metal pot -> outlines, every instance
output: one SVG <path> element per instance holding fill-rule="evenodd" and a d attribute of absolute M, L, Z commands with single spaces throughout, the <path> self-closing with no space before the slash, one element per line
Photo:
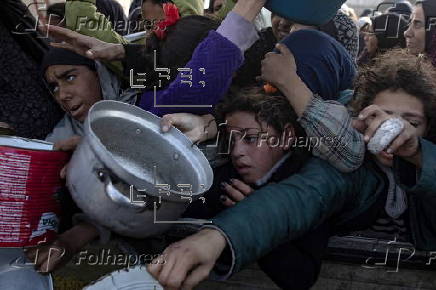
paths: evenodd
<path fill-rule="evenodd" d="M 175 128 L 164 134 L 160 133 L 160 118 L 135 106 L 115 101 L 102 101 L 95 104 L 90 110 L 84 125 L 85 135 L 72 157 L 67 172 L 67 184 L 76 203 L 91 219 L 121 235 L 138 238 L 142 238 L 162 233 L 182 214 L 191 201 L 199 198 L 212 185 L 213 177 L 212 169 L 202 152 L 182 133 Z"/>

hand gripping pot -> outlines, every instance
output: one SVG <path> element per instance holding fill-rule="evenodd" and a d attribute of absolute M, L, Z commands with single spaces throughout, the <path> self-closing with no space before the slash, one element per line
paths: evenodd
<path fill-rule="evenodd" d="M 213 172 L 205 156 L 185 135 L 175 128 L 164 134 L 160 131 L 160 118 L 135 106 L 113 101 L 100 101 L 91 108 L 85 123 L 85 136 L 72 156 L 67 172 L 67 184 L 76 203 L 89 218 L 119 234 L 130 237 L 143 238 L 161 233 L 171 226 L 171 222 L 177 220 L 192 200 L 197 199 L 212 186 Z"/>

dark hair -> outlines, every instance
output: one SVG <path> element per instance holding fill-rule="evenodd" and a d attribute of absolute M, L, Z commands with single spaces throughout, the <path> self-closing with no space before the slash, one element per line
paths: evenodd
<path fill-rule="evenodd" d="M 245 87 L 247 88 L 238 89 L 232 88 L 226 97 L 225 100 L 216 107 L 217 116 L 222 120 L 224 120 L 226 115 L 239 111 L 249 112 L 255 114 L 255 119 L 258 123 L 265 122 L 269 126 L 273 127 L 277 132 L 281 133 L 284 131 L 286 124 L 290 124 L 294 127 L 297 138 L 305 136 L 305 131 L 301 127 L 297 121 L 298 117 L 289 102 L 285 97 L 277 95 L 270 95 L 264 92 L 264 90 L 258 87 Z"/>
<path fill-rule="evenodd" d="M 190 60 L 195 49 L 202 40 L 206 38 L 210 31 L 218 28 L 219 24 L 215 21 L 203 16 L 195 15 L 182 17 L 176 25 L 168 27 L 167 32 L 167 37 L 161 46 L 161 51 L 159 58 L 162 64 L 171 67 L 183 67 Z"/>
<path fill-rule="evenodd" d="M 142 0 L 141 3 L 141 5 L 145 2 L 149 1 L 154 4 L 156 5 L 157 4 L 161 6 L 163 6 L 164 3 L 174 3 L 170 0 Z"/>
<path fill-rule="evenodd" d="M 402 90 L 420 100 L 423 104 L 425 116 L 428 118 L 428 129 L 426 138 L 436 143 L 436 71 L 430 62 L 422 56 L 416 56 L 408 54 L 405 50 L 399 49 L 394 49 L 374 59 L 374 63 L 370 66 L 364 68 L 360 73 L 356 83 L 356 87 L 354 99 L 351 105 L 354 113 L 358 113 L 366 107 L 372 104 L 376 96 L 380 93 L 386 90 L 396 91 L 397 90 Z"/>
<path fill-rule="evenodd" d="M 372 27 L 378 41 L 378 50 L 383 53 L 384 52 L 395 47 L 406 48 L 406 41 L 403 33 L 407 30 L 408 23 L 408 19 L 406 16 L 394 13 L 387 13 L 371 18 L 372 22 Z"/>
<path fill-rule="evenodd" d="M 65 3 L 55 3 L 53 4 L 52 4 L 48 7 L 46 12 L 47 16 L 52 15 L 56 15 L 62 17 L 62 18 L 65 17 Z"/>
<path fill-rule="evenodd" d="M 95 4 L 97 11 L 104 15 L 111 23 L 113 28 L 119 35 L 124 35 L 128 32 L 124 28 L 125 21 L 127 20 L 122 7 L 120 3 L 114 0 L 96 0 Z M 121 22 L 123 25 L 119 25 Z"/>
<path fill-rule="evenodd" d="M 167 35 L 164 40 L 160 40 L 153 34 L 146 42 L 146 56 L 150 64 L 153 64 L 153 51 L 157 50 L 157 66 L 171 69 L 169 80 L 162 78 L 162 87 L 166 87 L 171 82 L 175 79 L 178 73 L 177 68 L 183 68 L 187 64 L 192 57 L 193 52 L 203 39 L 208 35 L 211 30 L 215 30 L 219 25 L 216 21 L 206 17 L 197 15 L 182 17 L 176 24 L 167 28 Z M 151 65 L 150 72 L 146 75 L 151 77 L 147 81 L 151 83 L 151 87 L 159 81 L 156 73 L 153 69 L 153 65 Z"/>

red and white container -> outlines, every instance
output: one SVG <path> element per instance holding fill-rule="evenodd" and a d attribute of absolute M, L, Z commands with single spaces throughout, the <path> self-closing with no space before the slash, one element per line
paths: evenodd
<path fill-rule="evenodd" d="M 34 246 L 42 242 L 50 242 L 55 238 L 59 223 L 60 205 L 55 195 L 63 184 L 59 176 L 61 170 L 69 160 L 69 154 L 65 152 L 53 151 L 53 144 L 42 141 L 6 136 L 0 136 L 0 247 L 17 247 Z"/>

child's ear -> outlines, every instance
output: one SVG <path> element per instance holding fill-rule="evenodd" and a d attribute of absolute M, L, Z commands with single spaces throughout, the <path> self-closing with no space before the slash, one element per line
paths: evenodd
<path fill-rule="evenodd" d="M 283 134 L 285 135 L 284 139 L 285 141 L 283 149 L 284 151 L 288 151 L 293 143 L 292 140 L 296 137 L 295 134 L 295 129 L 293 125 L 289 123 L 287 123 L 284 127 Z"/>

